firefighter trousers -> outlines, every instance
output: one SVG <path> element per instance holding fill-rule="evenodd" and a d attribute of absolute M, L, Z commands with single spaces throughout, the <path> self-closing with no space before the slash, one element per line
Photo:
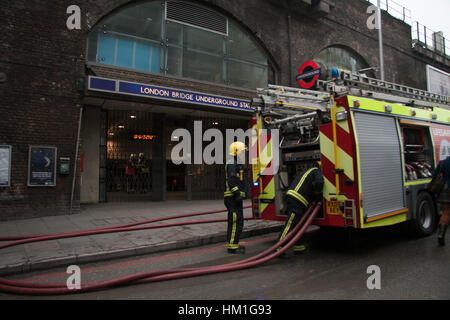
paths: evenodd
<path fill-rule="evenodd" d="M 243 228 L 244 219 L 243 214 L 243 201 L 234 199 L 234 197 L 225 197 L 224 200 L 225 205 L 228 211 L 228 217 L 227 240 L 227 249 L 235 249 L 239 248 L 239 241 Z"/>
<path fill-rule="evenodd" d="M 287 195 L 287 219 L 278 238 L 279 241 L 283 240 L 290 231 L 295 228 L 295 227 L 299 222 L 304 215 L 306 211 L 306 207 L 301 203 L 295 199 L 294 199 Z M 302 238 L 300 238 L 294 246 L 293 249 L 299 252 L 305 250 Z"/>

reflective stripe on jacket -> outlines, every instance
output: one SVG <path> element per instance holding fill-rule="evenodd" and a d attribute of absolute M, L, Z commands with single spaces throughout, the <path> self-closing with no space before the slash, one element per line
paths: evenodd
<path fill-rule="evenodd" d="M 320 197 L 323 188 L 324 180 L 322 175 L 320 169 L 316 168 L 312 168 L 305 171 L 300 172 L 296 177 L 290 186 L 286 194 L 291 197 L 295 199 L 301 203 L 306 207 L 314 200 L 321 200 L 316 198 Z"/>
<path fill-rule="evenodd" d="M 225 166 L 225 188 L 224 197 L 231 197 L 237 194 L 244 198 L 245 196 L 245 188 L 243 174 L 243 167 L 240 163 L 239 165 L 235 159 L 229 161 Z"/>

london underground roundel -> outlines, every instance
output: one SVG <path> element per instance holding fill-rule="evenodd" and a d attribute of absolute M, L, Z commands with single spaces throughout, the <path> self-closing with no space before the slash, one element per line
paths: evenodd
<path fill-rule="evenodd" d="M 314 87 L 315 84 L 319 78 L 321 72 L 321 68 L 313 61 L 306 61 L 300 68 L 297 75 L 296 79 L 301 87 L 307 89 Z"/>

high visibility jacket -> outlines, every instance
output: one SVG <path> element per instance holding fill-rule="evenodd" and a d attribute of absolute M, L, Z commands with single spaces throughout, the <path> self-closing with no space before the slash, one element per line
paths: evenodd
<path fill-rule="evenodd" d="M 286 194 L 288 196 L 293 198 L 302 204 L 306 207 L 313 201 L 321 200 L 324 181 L 321 171 L 317 168 L 312 168 L 305 171 L 300 172 L 296 177 L 290 186 Z"/>
<path fill-rule="evenodd" d="M 224 197 L 232 197 L 236 194 L 239 194 L 243 199 L 246 196 L 245 191 L 245 186 L 243 174 L 244 170 L 242 165 L 237 163 L 237 159 L 229 160 L 225 166 L 225 188 Z"/>

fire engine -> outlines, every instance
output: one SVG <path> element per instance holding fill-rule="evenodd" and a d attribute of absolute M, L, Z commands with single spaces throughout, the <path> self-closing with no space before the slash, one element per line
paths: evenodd
<path fill-rule="evenodd" d="M 250 124 L 253 133 L 250 143 L 252 187 L 251 196 L 253 215 L 258 218 L 270 220 L 285 220 L 285 191 L 298 172 L 314 166 L 320 161 L 325 183 L 323 191 L 323 208 L 312 223 L 319 226 L 347 227 L 361 229 L 391 225 L 409 221 L 416 234 L 423 236 L 431 234 L 435 229 L 440 209 L 433 196 L 427 189 L 432 173 L 438 162 L 450 155 L 450 98 L 429 92 L 342 71 L 337 78 L 329 81 L 316 79 L 318 91 L 271 85 L 266 88 L 257 90 L 257 97 L 251 100 L 256 112 Z M 279 137 L 276 145 L 273 140 L 275 129 Z M 280 165 L 277 169 L 272 164 L 276 162 Z"/>

